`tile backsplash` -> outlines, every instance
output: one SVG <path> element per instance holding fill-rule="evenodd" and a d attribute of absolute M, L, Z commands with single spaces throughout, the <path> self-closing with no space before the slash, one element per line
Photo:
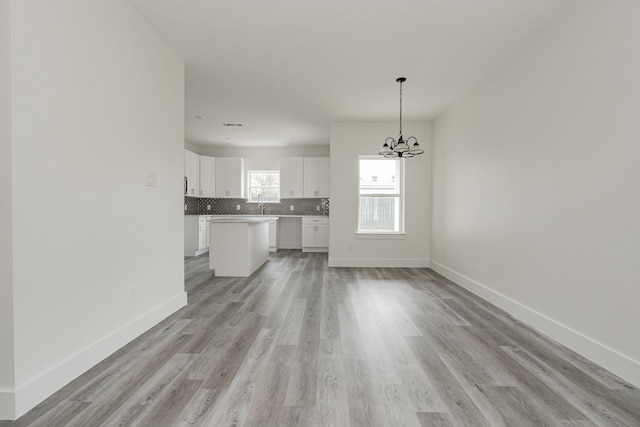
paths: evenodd
<path fill-rule="evenodd" d="M 198 204 L 199 199 L 198 198 L 186 197 L 186 195 L 184 199 L 185 209 L 185 215 L 198 215 L 199 213 L 199 202 Z"/>
<path fill-rule="evenodd" d="M 244 199 L 197 198 L 185 197 L 185 215 L 259 215 L 260 211 L 257 203 L 249 203 Z M 305 199 L 285 199 L 278 203 L 265 203 L 265 214 L 270 215 L 329 215 L 329 199 Z M 293 205 L 293 211 L 289 208 Z M 236 209 L 239 205 L 240 209 Z"/>

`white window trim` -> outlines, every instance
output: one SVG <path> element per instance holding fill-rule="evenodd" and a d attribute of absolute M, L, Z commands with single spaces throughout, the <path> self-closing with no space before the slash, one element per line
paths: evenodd
<path fill-rule="evenodd" d="M 399 160 L 399 168 L 398 173 L 400 180 L 400 184 L 399 193 L 390 194 L 386 193 L 367 194 L 366 196 L 379 197 L 399 197 L 399 231 L 384 231 L 360 230 L 360 183 L 358 182 L 357 213 L 357 221 L 356 238 L 361 239 L 378 239 L 401 240 L 406 238 L 405 221 L 405 171 L 404 158 L 390 160 Z M 360 177 L 359 167 L 360 169 L 360 160 L 382 160 L 380 156 L 363 155 L 358 157 L 358 180 Z"/>
<path fill-rule="evenodd" d="M 367 232 L 356 231 L 356 239 L 368 240 L 372 240 L 376 239 L 381 240 L 406 240 L 407 233 L 403 232 L 373 232 L 365 231 Z"/>
<path fill-rule="evenodd" d="M 279 186 L 278 188 L 278 201 L 268 201 L 258 202 L 250 200 L 251 194 L 251 190 L 250 177 L 251 173 L 273 173 L 277 172 L 279 175 L 280 171 L 276 169 L 269 170 L 261 169 L 259 170 L 248 170 L 246 178 L 247 182 L 247 186 L 246 191 L 247 197 L 246 204 L 260 204 L 258 203 L 266 204 L 275 204 L 280 203 L 281 197 L 280 199 Z"/>

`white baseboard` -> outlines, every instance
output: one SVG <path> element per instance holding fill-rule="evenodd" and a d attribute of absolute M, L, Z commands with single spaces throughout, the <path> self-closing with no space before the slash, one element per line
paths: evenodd
<path fill-rule="evenodd" d="M 293 241 L 292 242 L 284 241 L 280 241 L 278 248 L 279 249 L 292 249 L 297 250 L 302 249 L 301 242 L 297 242 Z"/>
<path fill-rule="evenodd" d="M 617 375 L 636 386 L 640 387 L 640 363 L 621 353 L 534 310 L 498 292 L 431 259 L 430 263 L 432 269 L 450 280 L 498 307 L 530 326 Z"/>
<path fill-rule="evenodd" d="M 41 374 L 27 384 L 18 385 L 14 391 L 8 390 L 0 391 L 0 419 L 16 419 L 31 409 L 61 388 L 101 361 L 187 304 L 187 292 L 182 292 L 97 341 L 64 361 Z"/>
<path fill-rule="evenodd" d="M 328 267 L 370 267 L 393 268 L 428 268 L 430 265 L 428 259 L 393 259 L 385 258 L 381 259 L 369 258 L 338 258 L 330 256 L 328 260 Z"/>

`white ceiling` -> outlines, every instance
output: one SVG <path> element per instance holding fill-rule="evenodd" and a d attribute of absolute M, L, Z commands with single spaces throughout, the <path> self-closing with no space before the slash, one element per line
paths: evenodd
<path fill-rule="evenodd" d="M 399 89 L 395 79 L 400 76 L 408 77 L 403 86 L 403 117 L 405 121 L 429 121 L 470 90 L 555 16 L 563 12 L 573 0 L 207 0 L 128 0 L 186 61 L 186 140 L 197 145 L 251 146 L 321 145 L 329 143 L 329 123 L 334 122 L 369 121 L 398 121 Z M 222 123 L 243 123 L 243 128 L 223 127 Z"/>

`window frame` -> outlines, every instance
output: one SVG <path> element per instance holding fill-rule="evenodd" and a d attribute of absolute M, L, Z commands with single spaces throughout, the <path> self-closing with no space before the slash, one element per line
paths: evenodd
<path fill-rule="evenodd" d="M 269 170 L 262 169 L 258 170 L 247 170 L 247 203 L 264 203 L 262 204 L 271 203 L 280 203 L 281 198 L 280 195 L 280 170 L 276 169 Z M 271 187 L 255 187 L 251 185 L 251 173 L 273 173 L 278 174 L 278 185 Z M 258 188 L 262 189 L 267 188 L 277 188 L 278 197 L 276 201 L 265 201 L 263 200 L 255 201 L 251 199 L 252 195 L 252 188 Z"/>
<path fill-rule="evenodd" d="M 358 176 L 357 219 L 357 225 L 356 234 L 360 237 L 365 238 L 368 236 L 385 236 L 392 238 L 406 235 L 405 234 L 405 171 L 403 158 L 383 158 L 379 156 L 366 155 L 358 156 Z M 361 229 L 361 220 L 362 216 L 361 209 L 361 198 L 364 197 L 398 198 L 398 230 L 365 230 Z M 360 178 L 362 165 L 361 160 L 392 161 L 397 162 L 398 193 L 369 193 L 363 194 Z"/>

